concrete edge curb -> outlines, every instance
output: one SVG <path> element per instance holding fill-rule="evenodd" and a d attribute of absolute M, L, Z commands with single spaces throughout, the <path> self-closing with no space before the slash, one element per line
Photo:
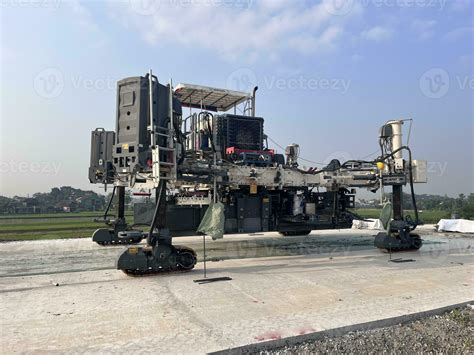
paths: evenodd
<path fill-rule="evenodd" d="M 441 314 L 456 308 L 464 307 L 474 303 L 474 300 L 464 302 L 439 308 L 383 319 L 325 330 L 292 337 L 258 343 L 254 343 L 242 346 L 208 353 L 212 355 L 230 355 L 246 353 L 254 353 L 262 351 L 269 350 L 279 347 L 296 345 L 302 342 L 319 340 L 324 337 L 332 338 L 344 335 L 351 332 L 372 330 L 410 322 L 423 318 Z"/>

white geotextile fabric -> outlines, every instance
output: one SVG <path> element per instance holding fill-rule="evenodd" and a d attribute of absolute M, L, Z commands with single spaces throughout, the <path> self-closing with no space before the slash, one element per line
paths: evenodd
<path fill-rule="evenodd" d="M 378 219 L 367 219 L 363 220 L 353 220 L 352 225 L 352 229 L 362 229 L 379 230 L 383 230 L 384 228 L 382 222 Z"/>
<path fill-rule="evenodd" d="M 438 223 L 438 231 L 456 232 L 467 233 L 474 233 L 474 221 L 467 220 L 463 219 L 441 219 Z"/>

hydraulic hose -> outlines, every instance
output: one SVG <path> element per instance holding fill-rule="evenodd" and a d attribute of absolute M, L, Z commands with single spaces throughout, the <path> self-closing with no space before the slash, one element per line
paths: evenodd
<path fill-rule="evenodd" d="M 149 235 L 149 239 L 151 240 L 153 233 L 158 217 L 159 211 L 161 206 L 163 190 L 164 190 L 164 182 L 160 180 L 158 188 L 158 195 L 156 199 L 156 204 L 154 213 L 151 225 L 150 226 Z"/>
<path fill-rule="evenodd" d="M 402 146 L 389 154 L 378 159 L 377 160 L 377 161 L 382 162 L 386 160 L 388 158 L 393 157 L 393 155 L 399 151 L 404 149 L 408 151 L 409 155 L 409 180 L 412 202 L 413 208 L 415 216 L 415 222 L 412 229 L 413 231 L 419 223 L 419 216 L 417 207 L 416 203 L 416 199 L 414 189 L 413 175 L 412 158 L 412 154 L 411 149 L 407 146 Z"/>
<path fill-rule="evenodd" d="M 213 132 L 210 123 L 210 118 L 211 118 L 215 117 L 209 112 L 202 112 L 198 114 L 200 115 L 198 116 L 205 116 L 206 124 L 207 124 L 207 128 L 209 132 L 209 138 L 213 152 L 216 153 L 215 143 L 213 138 Z"/>
<path fill-rule="evenodd" d="M 105 220 L 107 219 L 108 213 L 112 204 L 113 199 L 115 195 L 116 190 L 116 186 L 114 186 L 112 192 L 111 197 L 107 205 L 103 218 Z"/>
<path fill-rule="evenodd" d="M 415 213 L 415 223 L 412 230 L 414 230 L 419 223 L 419 216 L 417 207 L 416 203 L 416 199 L 414 190 L 413 173 L 412 160 L 412 156 L 411 151 L 409 147 L 406 147 L 409 153 L 409 172 L 410 188 L 412 201 L 414 213 Z"/>

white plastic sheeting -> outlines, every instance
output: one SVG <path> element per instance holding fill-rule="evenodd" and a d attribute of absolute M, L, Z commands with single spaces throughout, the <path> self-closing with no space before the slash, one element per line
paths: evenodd
<path fill-rule="evenodd" d="M 469 233 L 474 233 L 474 221 L 462 219 L 441 219 L 438 223 L 438 231 L 454 232 Z"/>
<path fill-rule="evenodd" d="M 379 230 L 384 230 L 384 228 L 382 222 L 378 219 L 367 219 L 363 220 L 353 220 L 352 225 L 352 229 L 360 229 Z"/>

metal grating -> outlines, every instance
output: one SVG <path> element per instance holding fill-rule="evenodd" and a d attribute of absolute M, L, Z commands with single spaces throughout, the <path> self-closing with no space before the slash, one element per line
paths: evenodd
<path fill-rule="evenodd" d="M 243 92 L 189 84 L 178 84 L 174 90 L 175 93 L 181 102 L 183 106 L 187 107 L 200 108 L 211 111 L 226 111 L 234 106 L 243 102 L 251 98 L 251 94 Z"/>
<path fill-rule="evenodd" d="M 239 149 L 256 150 L 263 150 L 263 118 L 244 116 L 224 114 L 216 116 L 217 143 L 221 146 L 224 152 L 229 147 L 234 147 Z"/>

